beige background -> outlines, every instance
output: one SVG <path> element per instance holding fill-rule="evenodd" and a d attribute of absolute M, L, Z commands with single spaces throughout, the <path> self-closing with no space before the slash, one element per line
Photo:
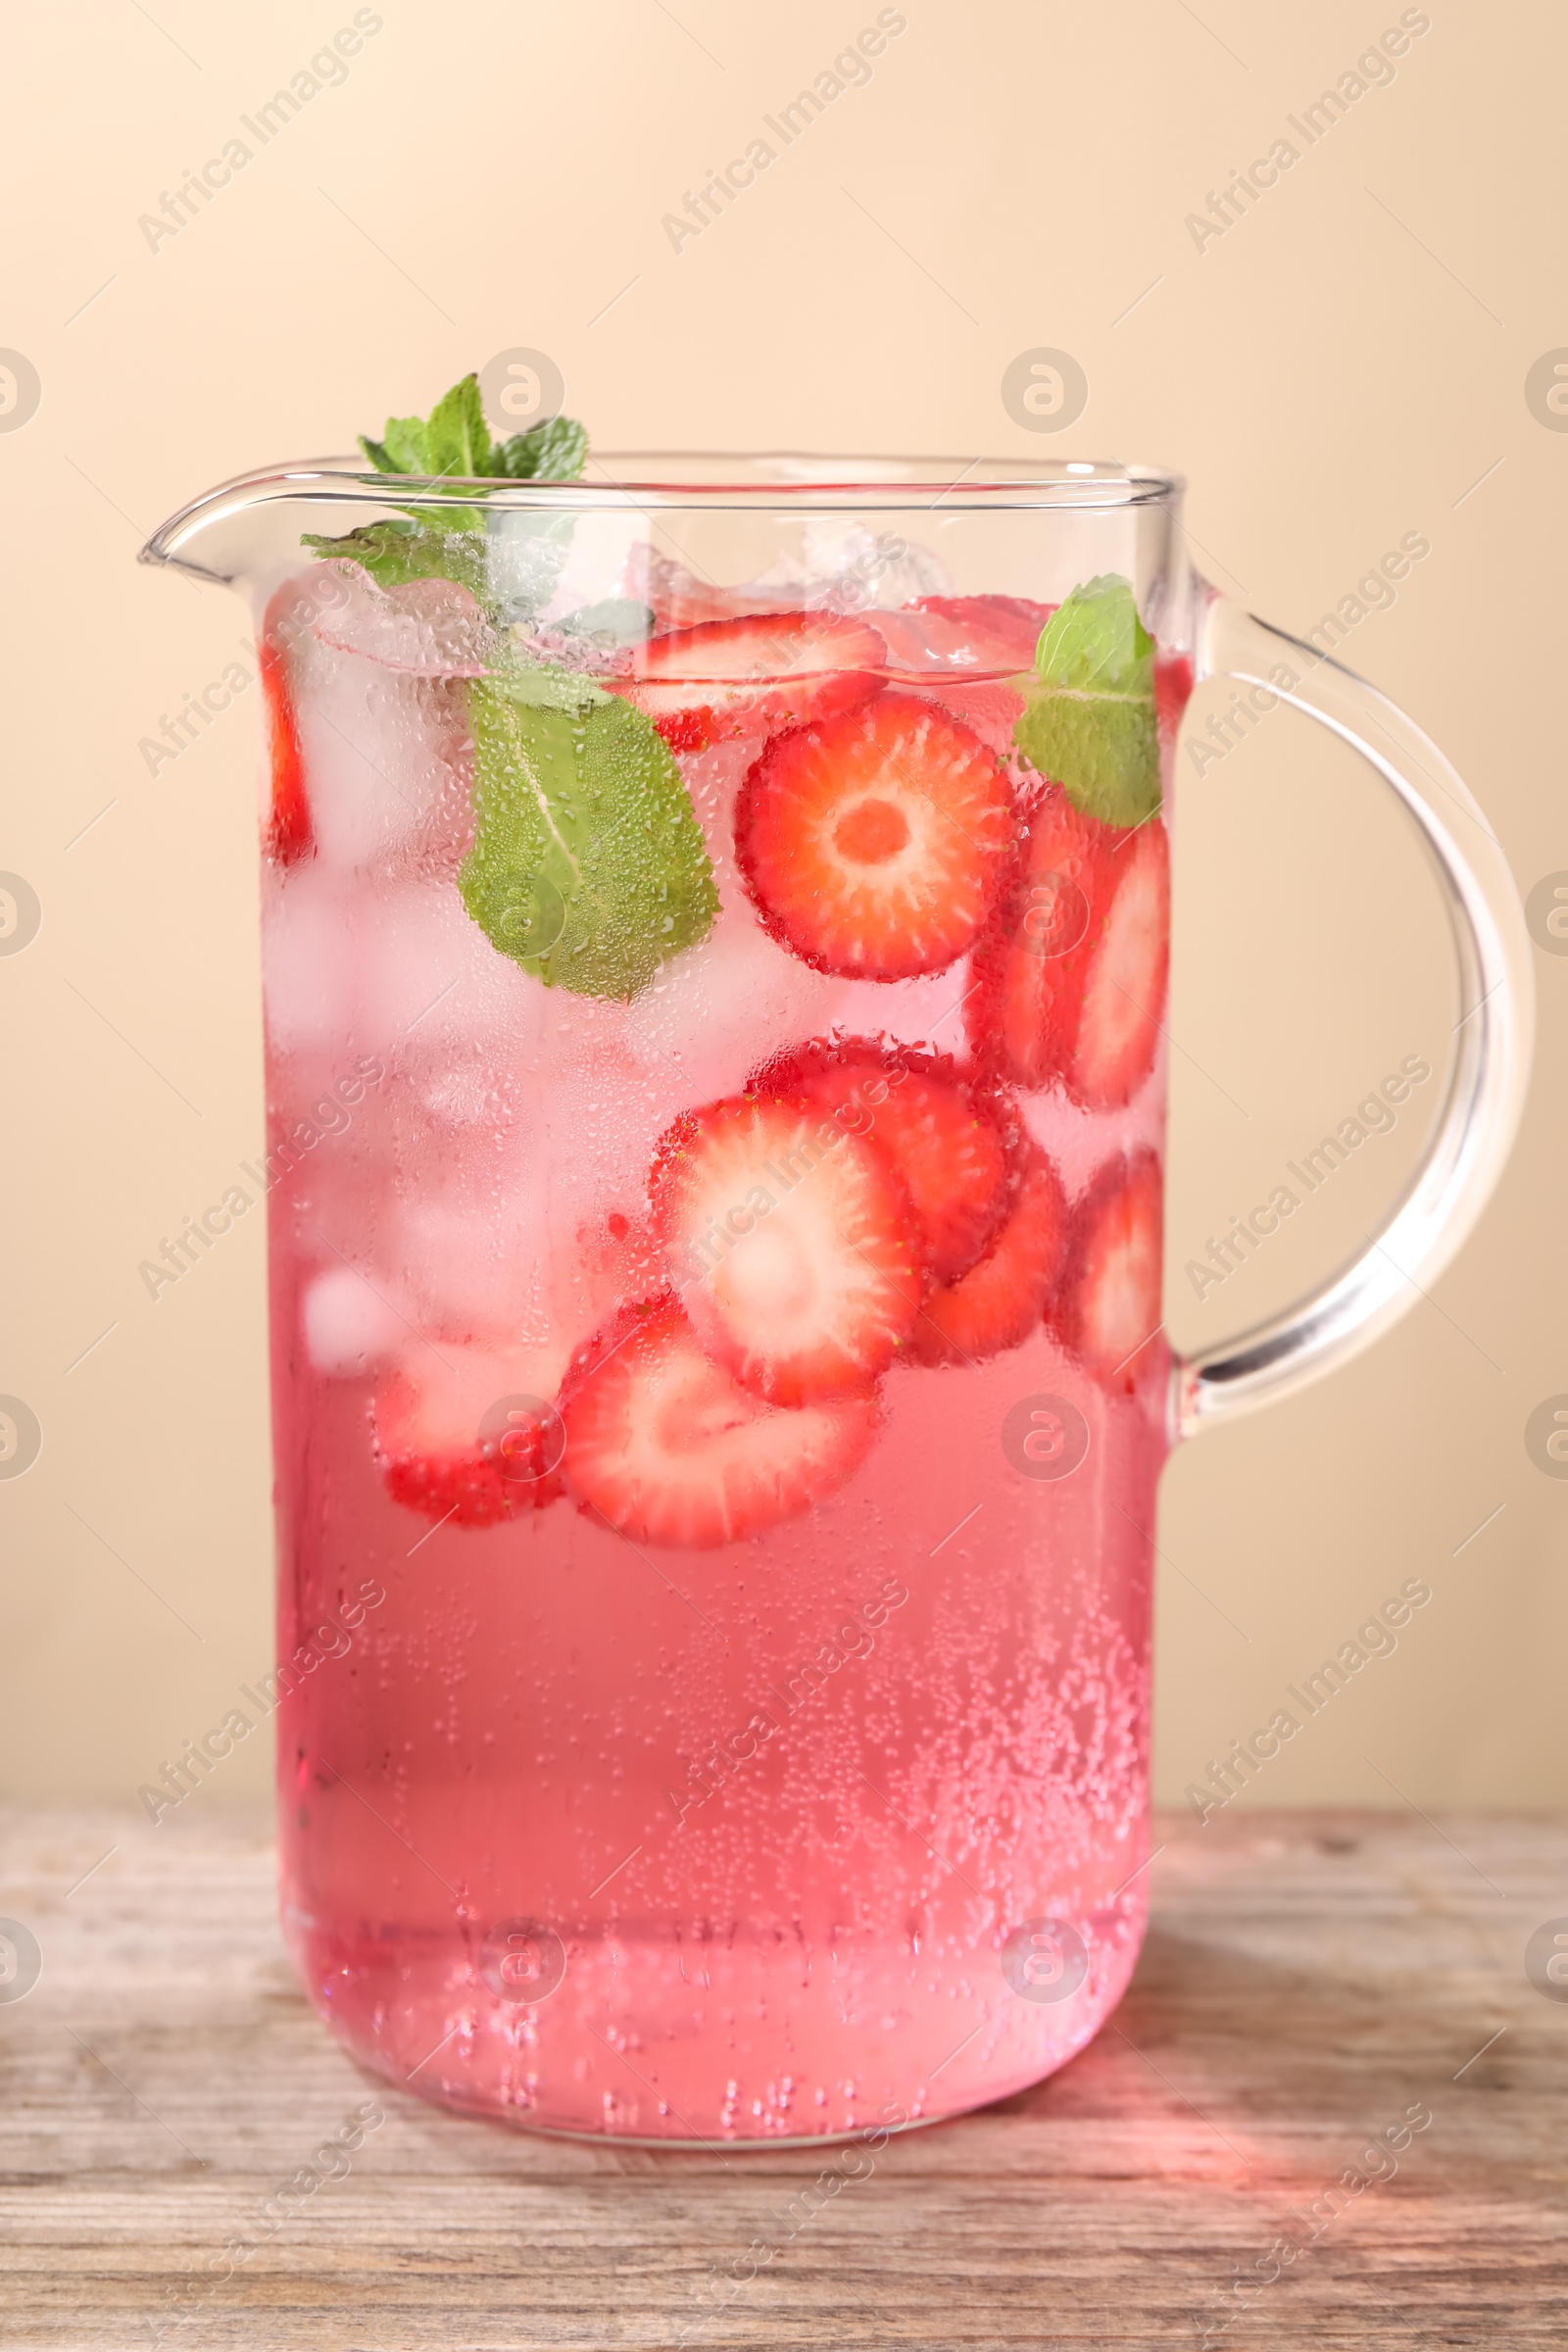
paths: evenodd
<path fill-rule="evenodd" d="M 0 337 L 40 370 L 42 407 L 0 444 L 8 689 L 0 866 L 27 876 L 45 907 L 41 935 L 0 968 L 8 1286 L 0 1380 L 42 1417 L 43 1457 L 1 1493 L 0 1738 L 11 1789 L 127 1795 L 270 1659 L 261 1227 L 252 1218 L 155 1306 L 134 1269 L 182 1216 L 216 1199 L 261 1136 L 250 698 L 153 779 L 137 742 L 233 657 L 240 606 L 133 564 L 142 533 L 211 481 L 278 457 L 341 448 L 512 344 L 554 353 L 600 446 L 779 446 L 1146 458 L 1186 469 L 1199 564 L 1269 617 L 1305 629 L 1409 530 L 1433 548 L 1349 653 L 1439 738 L 1487 806 L 1524 888 L 1568 862 L 1558 688 L 1567 444 L 1526 410 L 1526 369 L 1567 336 L 1558 194 L 1565 32 L 1558 11 L 1433 0 L 1431 31 L 1239 225 L 1199 253 L 1183 221 L 1399 17 L 1388 0 L 1324 0 L 1308 12 L 1245 0 L 1142 0 L 1122 10 L 908 0 L 906 31 L 719 223 L 676 254 L 660 220 L 875 17 L 859 0 L 801 0 L 788 11 L 709 0 L 397 6 L 352 63 L 177 236 L 150 250 L 137 221 L 352 19 L 343 0 L 237 11 L 94 0 L 68 22 L 34 10 L 19 23 L 5 173 L 14 227 Z M 1554 1805 L 1563 1797 L 1564 1486 L 1526 1458 L 1526 1415 L 1568 1382 L 1561 1205 L 1567 961 L 1539 954 L 1540 1071 L 1519 1151 L 1491 1213 L 1431 1302 L 1332 1384 L 1178 1455 L 1163 1486 L 1157 1759 L 1170 1798 L 1413 1574 L 1434 1600 L 1258 1784 L 1264 1800 Z M 1248 1321 L 1334 1264 L 1396 1186 L 1420 1139 L 1413 1115 L 1367 1150 L 1257 1262 L 1198 1305 L 1180 1265 L 1409 1052 L 1442 1062 L 1457 1013 L 1429 878 L 1374 786 L 1284 713 L 1258 743 L 1183 784 L 1169 1311 L 1188 1342 Z M 1089 411 L 1059 442 L 1025 434 L 1001 406 L 1004 368 L 1038 344 L 1070 350 L 1089 373 Z M 224 1766 L 235 1794 L 265 1775 L 257 1741 Z"/>

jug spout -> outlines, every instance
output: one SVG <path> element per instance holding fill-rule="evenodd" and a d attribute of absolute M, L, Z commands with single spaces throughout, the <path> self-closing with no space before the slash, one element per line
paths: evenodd
<path fill-rule="evenodd" d="M 174 567 L 201 581 L 235 588 L 250 595 L 301 564 L 306 532 L 342 533 L 386 508 L 384 482 L 355 459 L 334 456 L 250 473 L 221 483 L 182 507 L 155 531 L 138 554 L 141 563 Z"/>

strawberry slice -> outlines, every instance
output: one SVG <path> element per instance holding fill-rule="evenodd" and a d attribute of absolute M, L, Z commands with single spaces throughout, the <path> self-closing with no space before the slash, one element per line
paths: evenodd
<path fill-rule="evenodd" d="M 878 612 L 876 626 L 887 643 L 889 666 L 916 677 L 930 671 L 998 677 L 1012 676 L 1032 666 L 1039 637 L 1055 607 L 1003 596 L 982 595 L 956 598 L 931 597 L 919 599 L 896 612 Z"/>
<path fill-rule="evenodd" d="M 577 1501 L 634 1542 L 704 1549 L 738 1542 L 800 1514 L 846 1483 L 863 1459 L 875 1435 L 879 1407 L 869 1389 L 791 1409 L 770 1404 L 736 1382 L 708 1354 L 680 1307 L 667 1298 L 612 1326 L 563 1396 L 566 1482 Z"/>
<path fill-rule="evenodd" d="M 1056 1168 L 1044 1152 L 1035 1150 L 1024 1164 L 1009 1216 L 982 1257 L 957 1280 L 933 1291 L 926 1298 L 910 1344 L 910 1358 L 925 1364 L 976 1360 L 1020 1345 L 1038 1327 L 1060 1271 L 1067 1231 L 1066 1200 Z"/>
<path fill-rule="evenodd" d="M 737 856 L 766 927 L 804 960 L 834 975 L 888 980 L 943 969 L 970 947 L 988 917 L 1013 829 L 1009 789 L 996 759 L 971 731 L 916 696 L 889 692 L 857 710 L 774 737 L 748 773 L 735 811 Z"/>
<path fill-rule="evenodd" d="M 867 622 L 828 612 L 796 612 L 710 621 L 654 637 L 635 649 L 631 682 L 622 690 L 649 716 L 671 749 L 692 753 L 727 736 L 801 724 L 859 705 L 875 690 L 887 655 L 881 637 Z"/>
<path fill-rule="evenodd" d="M 1005 1213 L 1009 1174 L 1006 1142 L 992 1109 L 954 1077 L 951 1057 L 852 1038 L 813 1041 L 767 1073 L 780 1093 L 798 1094 L 831 1113 L 842 1127 L 869 1141 L 891 1160 L 909 1198 L 928 1280 L 947 1283 L 972 1265 Z"/>
<path fill-rule="evenodd" d="M 385 1484 L 394 1500 L 436 1521 L 452 1518 L 459 1526 L 486 1526 L 541 1508 L 564 1492 L 557 1472 L 563 1446 L 562 1424 L 552 1402 L 565 1363 L 561 1348 L 501 1348 L 444 1338 L 410 1348 L 377 1394 L 374 1408 L 375 1448 Z"/>
<path fill-rule="evenodd" d="M 1058 1079 L 1072 1100 L 1091 1108 L 1116 1107 L 1128 1102 L 1152 1065 L 1163 1013 L 1168 966 L 1169 887 L 1167 835 L 1156 818 L 1129 830 L 1102 826 L 1052 787 L 1038 801 L 1004 913 L 975 958 L 979 988 L 967 1009 L 976 1054 L 1005 1079 L 1032 1089 Z"/>
<path fill-rule="evenodd" d="M 1107 893 L 1104 906 L 1089 965 L 1067 1076 L 1068 1087 L 1078 1100 L 1100 1108 L 1127 1102 L 1153 1063 L 1164 1007 L 1168 973 L 1170 906 L 1168 838 L 1160 821 L 1152 820 L 1107 848 L 1104 860 Z"/>
<path fill-rule="evenodd" d="M 1161 1324 L 1162 1179 L 1158 1158 L 1146 1149 L 1102 1166 L 1074 1211 L 1053 1318 L 1064 1343 L 1109 1391 L 1132 1396 L 1154 1353 L 1147 1348 Z"/>
<path fill-rule="evenodd" d="M 283 866 L 297 861 L 315 850 L 297 723 L 289 680 L 282 622 L 299 602 L 296 582 L 279 587 L 266 609 L 258 641 L 258 662 L 266 713 L 270 768 L 270 794 L 268 850 L 275 861 Z"/>
<path fill-rule="evenodd" d="M 921 1287 L 907 1196 L 885 1156 L 808 1102 L 768 1092 L 722 1101 L 682 1115 L 661 1140 L 649 1180 L 653 1218 L 684 1306 L 703 1346 L 745 1386 L 774 1402 L 792 1405 L 861 1389 L 885 1368 L 908 1338 Z"/>

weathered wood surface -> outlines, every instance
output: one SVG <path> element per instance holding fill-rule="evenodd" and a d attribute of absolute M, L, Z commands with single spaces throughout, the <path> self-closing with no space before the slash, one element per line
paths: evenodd
<path fill-rule="evenodd" d="M 530 2138 L 441 2113 L 364 2079 L 303 2003 L 277 1941 L 266 1824 L 194 1808 L 154 1835 L 127 1813 L 10 1814 L 0 1910 L 37 1935 L 44 1973 L 26 1999 L 0 2005 L 5 2142 L 0 2338 L 9 2347 L 260 2347 L 265 2352 L 517 2352 L 545 2346 L 1192 2346 L 1321 2348 L 1563 2345 L 1568 2339 L 1568 2011 L 1527 1982 L 1523 1948 L 1535 1928 L 1568 1911 L 1568 1828 L 1542 1823 L 1302 1814 L 1162 1824 L 1150 1942 L 1128 2000 L 1095 2044 L 1049 2083 L 975 2116 L 898 2138 L 802 2226 L 788 2208 L 828 2153 L 663 2154 Z M 262 2234 L 257 2209 L 369 2096 L 387 2115 L 335 2180 L 221 2283 L 207 2266 L 231 2237 Z M 1312 2240 L 1313 2202 L 1412 2108 L 1432 2120 Z M 748 2280 L 754 2239 L 780 2250 Z M 1245 2313 L 1229 2293 L 1239 2266 L 1251 2279 Z M 1282 2238 L 1304 2247 L 1287 2266 L 1268 2249 Z"/>

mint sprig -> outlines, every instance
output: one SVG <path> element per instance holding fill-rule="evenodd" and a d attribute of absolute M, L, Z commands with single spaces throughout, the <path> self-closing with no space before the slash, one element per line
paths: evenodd
<path fill-rule="evenodd" d="M 445 504 L 408 507 L 409 519 L 377 522 L 337 538 L 308 533 L 303 542 L 322 558 L 343 557 L 360 563 L 384 589 L 432 575 L 452 578 L 474 593 L 495 620 L 509 618 L 512 605 L 525 608 L 553 583 L 570 527 L 570 517 L 499 515 L 487 551 L 485 511 Z M 380 439 L 359 435 L 360 447 L 377 473 L 449 482 L 456 497 L 482 501 L 484 493 L 467 487 L 471 480 L 571 481 L 579 478 L 589 447 L 586 429 L 574 419 L 558 416 L 501 443 L 493 440 L 484 416 L 477 376 L 470 373 L 448 391 L 427 416 L 389 417 Z"/>
<path fill-rule="evenodd" d="M 512 656 L 488 675 L 466 682 L 475 752 L 475 839 L 457 878 L 465 905 L 496 948 L 546 984 L 592 996 L 627 1000 L 677 951 L 707 936 L 719 903 L 704 837 L 673 758 L 645 712 L 577 672 L 550 663 L 525 666 Z M 491 440 L 474 374 L 452 387 L 426 417 L 389 417 L 380 439 L 360 438 L 369 465 L 391 479 L 446 480 L 472 507 L 409 503 L 403 514 L 366 524 L 342 537 L 306 536 L 317 555 L 358 563 L 384 590 L 438 576 L 467 589 L 499 626 L 545 609 L 572 540 L 571 514 L 486 508 L 481 484 L 490 480 L 564 482 L 578 478 L 588 440 L 581 424 L 560 416 L 500 443 Z M 567 617 L 562 636 L 647 634 L 648 608 L 613 600 Z"/>
<path fill-rule="evenodd" d="M 389 418 L 380 441 L 360 435 L 360 446 L 375 469 L 384 473 L 439 478 L 501 478 L 565 482 L 579 478 L 588 447 L 586 430 L 575 420 L 559 416 L 498 444 L 493 441 L 483 415 L 477 376 L 469 373 L 441 398 L 426 420 L 416 417 Z"/>
<path fill-rule="evenodd" d="M 1014 726 L 1014 740 L 1029 764 L 1060 786 L 1079 808 L 1105 823 L 1132 827 L 1158 809 L 1161 795 L 1153 666 L 1154 641 L 1140 621 L 1131 584 L 1118 574 L 1100 575 L 1074 589 L 1046 624 L 1037 646 L 1034 672 L 1025 686 L 1025 710 Z"/>

